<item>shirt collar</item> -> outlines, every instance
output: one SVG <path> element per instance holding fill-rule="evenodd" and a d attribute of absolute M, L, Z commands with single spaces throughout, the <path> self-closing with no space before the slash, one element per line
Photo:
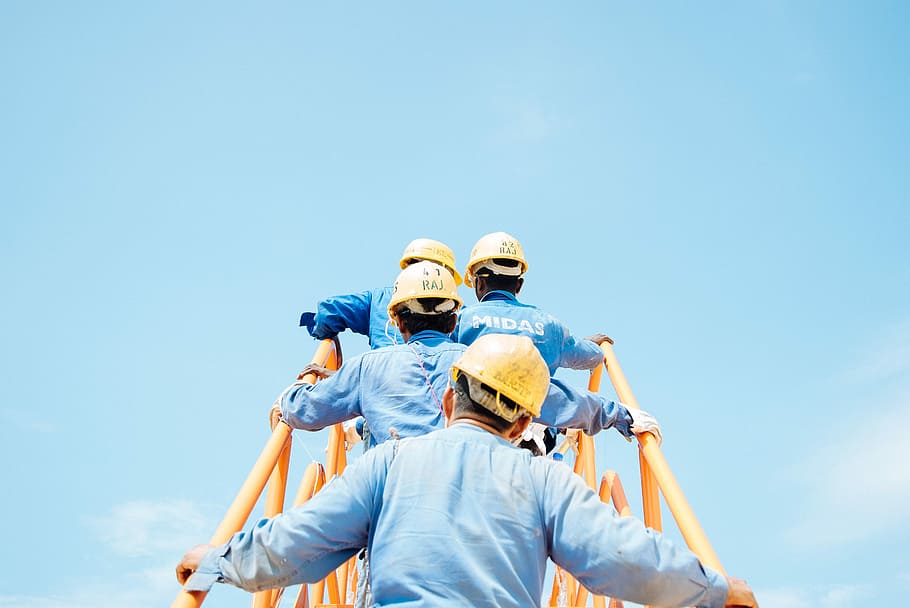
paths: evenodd
<path fill-rule="evenodd" d="M 508 301 L 517 302 L 517 298 L 515 294 L 506 291 L 500 290 L 493 290 L 484 295 L 480 302 L 493 301 Z"/>
<path fill-rule="evenodd" d="M 411 337 L 408 341 L 409 344 L 417 342 L 431 346 L 446 342 L 453 342 L 451 336 L 435 330 L 423 330 L 411 336 Z"/>

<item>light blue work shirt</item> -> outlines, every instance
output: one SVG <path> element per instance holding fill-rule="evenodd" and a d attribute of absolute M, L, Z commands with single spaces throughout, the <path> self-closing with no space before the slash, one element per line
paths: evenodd
<path fill-rule="evenodd" d="M 535 456 L 476 426 L 460 423 L 425 436 L 386 444 L 367 452 L 307 503 L 275 518 L 260 520 L 252 530 L 235 534 L 229 542 L 207 553 L 185 589 L 206 591 L 218 580 L 252 591 L 319 581 L 362 548 L 368 546 L 373 606 L 540 607 L 548 556 L 594 593 L 648 605 L 722 607 L 727 593 L 726 578 L 701 564 L 695 555 L 646 527 L 635 517 L 619 517 L 612 506 L 602 502 L 567 465 Z"/>
<path fill-rule="evenodd" d="M 370 446 L 381 443 L 392 437 L 391 428 L 395 429 L 399 438 L 419 436 L 444 427 L 445 421 L 441 403 L 451 375 L 451 368 L 467 347 L 454 341 L 442 332 L 427 330 L 413 335 L 407 344 L 386 347 L 365 352 L 346 361 L 335 374 L 314 384 L 301 384 L 286 391 L 282 396 L 280 406 L 282 417 L 292 428 L 314 431 L 359 416 L 364 417 L 369 425 Z M 556 379 L 551 379 L 550 387 L 537 421 L 547 425 L 562 428 L 580 428 L 591 436 L 602 430 L 614 427 L 626 437 L 631 437 L 631 417 L 624 406 L 589 391 L 579 391 Z"/>
<path fill-rule="evenodd" d="M 383 287 L 353 294 L 333 296 L 318 302 L 316 313 L 306 312 L 301 315 L 300 326 L 306 326 L 311 336 L 318 339 L 333 338 L 346 329 L 368 337 L 370 346 L 374 349 L 404 342 L 398 328 L 390 323 L 387 309 L 392 293 L 392 287 Z"/>
<path fill-rule="evenodd" d="M 496 290 L 485 294 L 480 302 L 461 308 L 454 336 L 458 342 L 469 345 L 482 335 L 489 333 L 500 333 L 529 336 L 534 342 L 548 366 L 551 377 L 559 367 L 575 369 L 593 369 L 603 361 L 603 352 L 598 345 L 588 339 L 576 339 L 562 322 L 535 306 L 519 302 L 513 293 Z"/>

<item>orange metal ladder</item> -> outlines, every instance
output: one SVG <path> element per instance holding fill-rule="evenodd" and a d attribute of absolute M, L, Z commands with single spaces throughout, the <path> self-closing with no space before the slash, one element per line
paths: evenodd
<path fill-rule="evenodd" d="M 724 574 L 722 566 L 683 494 L 654 436 L 647 433 L 638 436 L 644 525 L 662 531 L 659 490 L 663 496 L 686 543 L 705 565 Z M 291 428 L 281 421 L 274 424 L 271 436 L 211 540 L 211 544 L 222 544 L 243 527 L 268 482 L 264 516 L 272 516 L 283 511 L 290 458 Z M 339 608 L 351 606 L 356 580 L 355 556 L 321 581 L 312 585 L 301 585 L 294 608 Z M 574 471 L 585 479 L 586 484 L 605 502 L 611 501 L 621 516 L 631 516 L 631 511 L 618 476 L 614 471 L 605 471 L 597 489 L 594 439 L 581 432 L 567 437 L 566 442 L 577 441 Z M 326 480 L 341 474 L 346 465 L 345 438 L 341 423 L 331 427 L 326 453 L 326 466 L 314 461 L 306 469 L 294 501 L 295 506 L 307 501 L 324 486 Z M 605 366 L 620 401 L 631 408 L 638 409 L 638 404 L 618 363 L 611 342 L 603 342 L 604 364 L 591 372 L 588 389 L 597 393 Z M 554 607 L 586 607 L 590 593 L 569 574 L 556 566 L 550 603 Z M 332 340 L 322 340 L 311 362 L 334 370 L 340 366 L 340 354 Z M 275 589 L 254 593 L 253 608 L 276 608 L 284 590 Z M 193 608 L 201 606 L 206 593 L 181 591 L 171 608 Z M 606 597 L 591 596 L 594 608 L 607 608 Z M 623 603 L 610 598 L 608 608 L 621 608 Z M 310 373 L 303 381 L 314 382 L 318 379 Z M 560 449 L 566 449 L 570 443 L 564 443 Z"/>
<path fill-rule="evenodd" d="M 639 462 L 644 524 L 657 531 L 662 531 L 659 490 L 662 494 L 687 545 L 705 565 L 721 573 L 725 573 L 715 552 L 684 495 L 659 447 L 657 440 L 650 432 L 636 436 L 639 444 Z M 611 340 L 601 345 L 604 355 L 604 365 L 593 370 L 589 382 L 589 390 L 595 393 L 599 390 L 603 369 L 606 368 L 619 400 L 630 408 L 640 409 L 616 357 Z M 550 601 L 551 608 L 586 607 L 589 593 L 585 588 L 557 566 Z M 596 470 L 593 437 L 578 432 L 576 460 L 574 471 L 585 479 L 586 484 L 595 491 Z M 623 516 L 631 516 L 631 511 L 618 476 L 615 472 L 607 470 L 602 476 L 599 491 L 600 500 L 607 502 L 612 501 L 618 513 Z M 593 596 L 594 608 L 604 608 L 605 597 Z M 620 608 L 623 602 L 611 599 L 609 608 Z"/>
<path fill-rule="evenodd" d="M 219 545 L 227 542 L 234 533 L 242 529 L 267 484 L 268 488 L 265 505 L 265 516 L 273 516 L 283 510 L 290 458 L 291 440 L 291 429 L 286 423 L 279 421 L 273 425 L 271 435 L 222 521 L 211 538 L 210 544 Z M 294 502 L 299 504 L 311 498 L 325 483 L 326 479 L 341 473 L 346 463 L 345 441 L 342 424 L 332 426 L 329 436 L 326 467 L 314 462 L 306 469 Z M 313 597 L 321 601 L 325 589 L 328 588 L 329 601 L 337 605 L 342 591 L 348 584 L 353 563 L 349 561 L 340 567 L 322 582 L 314 586 Z M 333 340 L 321 341 L 310 363 L 331 369 L 338 369 L 341 363 L 340 354 Z M 207 594 L 203 592 L 189 592 L 181 590 L 172 604 L 172 608 L 196 608 L 204 602 Z M 281 596 L 281 590 L 276 589 L 255 593 L 253 603 L 255 608 L 275 607 Z M 303 584 L 295 606 L 300 608 L 308 605 L 308 588 Z M 314 374 L 309 374 L 302 379 L 313 384 L 318 380 Z"/>

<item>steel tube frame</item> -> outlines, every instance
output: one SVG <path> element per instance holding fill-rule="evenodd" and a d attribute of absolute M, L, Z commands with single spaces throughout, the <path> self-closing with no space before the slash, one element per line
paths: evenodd
<path fill-rule="evenodd" d="M 242 529 L 263 491 L 291 437 L 291 429 L 285 422 L 279 422 L 272 430 L 272 434 L 217 529 L 210 539 L 209 544 L 220 545 L 228 541 L 233 534 Z M 188 592 L 181 589 L 171 608 L 196 608 L 202 604 L 207 596 L 207 592 Z M 337 365 L 335 358 L 335 346 L 332 340 L 321 340 L 311 362 L 323 366 L 330 362 Z M 311 383 L 316 381 L 315 375 L 309 373 L 303 380 Z"/>
<path fill-rule="evenodd" d="M 692 552 L 696 554 L 705 565 L 723 574 L 725 572 L 714 550 L 691 508 L 659 447 L 657 440 L 650 432 L 637 435 L 641 455 L 653 477 L 659 487 L 685 541 Z M 630 408 L 640 409 L 618 362 L 611 343 L 605 342 L 600 346 L 604 352 L 607 370 L 617 394 L 622 402 Z M 657 507 L 659 512 L 659 501 Z"/>

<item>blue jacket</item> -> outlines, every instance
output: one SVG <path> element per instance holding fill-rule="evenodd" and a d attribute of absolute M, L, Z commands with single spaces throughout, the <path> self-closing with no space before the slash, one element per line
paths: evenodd
<path fill-rule="evenodd" d="M 333 296 L 321 301 L 317 305 L 317 313 L 306 312 L 301 315 L 300 326 L 305 326 L 312 337 L 319 339 L 333 338 L 346 329 L 368 337 L 371 349 L 396 344 L 402 344 L 403 340 L 397 328 L 389 322 L 387 308 L 391 299 L 392 287 L 382 287 L 354 294 Z"/>
<path fill-rule="evenodd" d="M 603 352 L 597 344 L 588 340 L 574 338 L 564 324 L 551 315 L 534 306 L 519 302 L 514 294 L 504 291 L 491 291 L 478 303 L 465 306 L 460 312 L 454 336 L 458 342 L 468 345 L 485 333 L 500 333 L 525 335 L 531 338 L 541 353 L 550 370 L 551 377 L 559 367 L 575 369 L 593 369 L 603 361 Z"/>
<path fill-rule="evenodd" d="M 444 427 L 445 421 L 441 406 L 442 397 L 449 382 L 451 366 L 467 347 L 436 331 L 423 331 L 411 337 L 408 343 L 364 352 L 346 361 L 334 375 L 312 385 L 304 384 L 291 387 L 282 394 L 280 406 L 282 417 L 293 429 L 315 430 L 362 415 L 369 425 L 371 445 L 379 444 L 392 437 L 391 428 L 395 429 L 399 438 L 419 436 Z M 631 437 L 631 417 L 624 406 L 589 391 L 579 391 L 556 379 L 551 379 L 550 389 L 537 422 L 560 428 L 580 428 L 591 435 L 614 426 L 624 436 Z"/>
<path fill-rule="evenodd" d="M 702 565 L 688 549 L 674 544 L 633 517 L 619 517 L 612 506 L 602 502 L 567 465 L 535 456 L 476 426 L 460 423 L 426 436 L 387 444 L 367 452 L 307 503 L 273 519 L 261 519 L 252 530 L 235 534 L 229 542 L 207 553 L 185 589 L 206 591 L 218 580 L 252 591 L 319 581 L 363 547 L 368 547 L 373 606 L 509 608 L 540 607 L 548 556 L 594 593 L 648 605 L 722 608 L 728 590 L 724 576 Z"/>

